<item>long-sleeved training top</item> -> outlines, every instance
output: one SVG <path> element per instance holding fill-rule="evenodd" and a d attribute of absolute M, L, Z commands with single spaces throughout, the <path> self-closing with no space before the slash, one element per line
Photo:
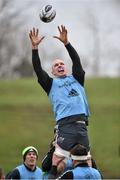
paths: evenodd
<path fill-rule="evenodd" d="M 84 115 L 89 116 L 89 110 L 87 101 L 86 96 L 84 90 L 84 81 L 85 73 L 82 67 L 79 55 L 70 43 L 69 43 L 65 46 L 67 50 L 72 61 L 72 74 L 71 76 L 67 76 L 64 78 L 53 78 L 49 76 L 47 72 L 43 70 L 38 52 L 38 49 L 32 50 L 32 60 L 33 66 L 37 76 L 38 80 L 38 82 L 42 87 L 45 91 L 49 97 L 51 102 L 52 102 L 54 114 L 55 114 L 56 121 L 57 121 L 64 118 L 69 116 L 81 114 L 86 114 Z M 64 101 L 65 102 L 63 102 L 59 102 L 60 99 L 64 99 Z M 77 99 L 75 102 L 75 98 L 80 99 L 79 104 Z M 72 99 L 72 102 L 70 97 L 75 97 Z M 65 104 L 63 103 L 68 102 L 68 104 Z M 66 91 L 69 91 L 69 94 L 67 95 L 68 92 Z M 66 107 L 68 108 L 69 106 L 69 109 L 66 109 Z M 57 99 L 58 97 L 59 95 L 59 99 Z M 60 107 L 60 103 L 61 103 L 61 105 Z M 63 104 L 65 105 L 63 106 L 62 106 Z M 71 108 L 70 106 L 71 103 Z M 75 107 L 74 105 L 75 103 Z"/>
<path fill-rule="evenodd" d="M 52 84 L 53 78 L 50 77 L 42 68 L 42 67 L 39 56 L 38 51 L 38 49 L 34 49 L 36 50 L 32 50 L 32 61 L 34 69 L 38 78 L 38 81 L 47 94 L 49 94 Z M 85 73 L 82 67 L 81 63 L 80 58 L 77 53 L 75 49 L 74 49 L 70 43 L 69 43 L 65 46 L 71 58 L 73 64 L 72 69 L 72 73 L 76 80 L 83 86 L 84 86 L 84 77 Z"/>

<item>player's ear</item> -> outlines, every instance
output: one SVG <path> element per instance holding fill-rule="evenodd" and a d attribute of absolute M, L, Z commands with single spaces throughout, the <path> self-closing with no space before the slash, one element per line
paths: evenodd
<path fill-rule="evenodd" d="M 53 69 L 53 67 L 51 72 L 54 76 L 55 74 L 55 73 Z"/>
<path fill-rule="evenodd" d="M 54 69 L 53 64 L 51 68 L 51 72 L 54 76 Z"/>

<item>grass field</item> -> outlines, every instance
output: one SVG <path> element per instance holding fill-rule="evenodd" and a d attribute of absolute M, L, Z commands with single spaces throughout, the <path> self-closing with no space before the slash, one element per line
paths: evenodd
<path fill-rule="evenodd" d="M 29 145 L 35 146 L 39 151 L 39 160 L 38 165 L 41 166 L 41 161 L 48 149 L 51 140 L 53 136 L 54 119 L 50 104 L 47 96 L 38 84 L 36 79 L 23 79 L 19 80 L 0 80 L 0 164 L 4 169 L 6 173 L 16 166 L 22 162 L 21 152 L 23 148 Z M 108 78 L 104 79 L 86 79 L 86 90 L 91 111 L 90 124 L 88 128 L 91 146 L 91 151 L 93 156 L 96 161 L 98 166 L 102 173 L 105 178 L 120 178 L 120 78 L 112 79 Z"/>

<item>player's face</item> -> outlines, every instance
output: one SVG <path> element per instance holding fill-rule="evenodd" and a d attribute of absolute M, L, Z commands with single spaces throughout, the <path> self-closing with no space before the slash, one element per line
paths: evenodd
<path fill-rule="evenodd" d="M 59 59 L 55 59 L 57 60 L 54 60 L 52 67 L 52 74 L 57 77 L 59 77 L 66 76 L 67 75 L 67 71 L 64 61 Z"/>
<path fill-rule="evenodd" d="M 24 162 L 27 167 L 34 169 L 35 165 L 36 167 L 37 156 L 35 152 L 33 150 L 32 152 L 28 152 L 25 159 L 25 162 Z"/>

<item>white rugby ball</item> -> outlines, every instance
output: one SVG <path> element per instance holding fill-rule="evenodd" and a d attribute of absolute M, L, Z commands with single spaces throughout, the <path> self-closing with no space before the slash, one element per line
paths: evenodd
<path fill-rule="evenodd" d="M 49 23 L 49 22 L 53 21 L 54 17 L 55 19 L 56 13 L 55 9 L 53 9 L 52 5 L 46 5 L 41 8 L 39 16 L 41 20 L 45 23 Z"/>

